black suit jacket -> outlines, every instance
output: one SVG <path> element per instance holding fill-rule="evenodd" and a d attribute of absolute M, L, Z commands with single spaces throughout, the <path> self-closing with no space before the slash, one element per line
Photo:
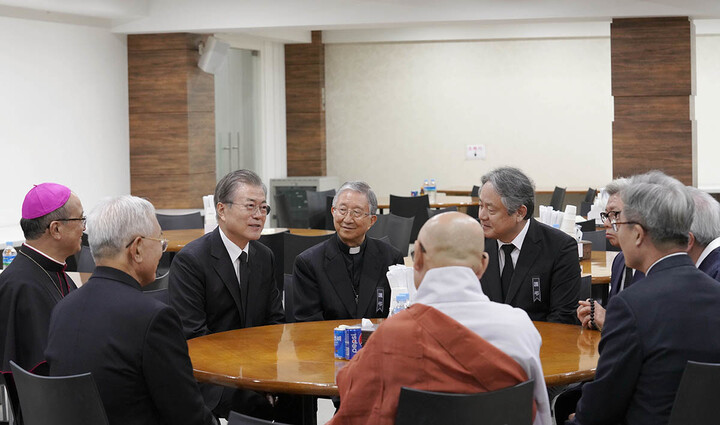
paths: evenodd
<path fill-rule="evenodd" d="M 646 277 L 612 297 L 609 303 L 599 348 L 600 356 L 594 381 L 584 385 L 582 397 L 577 406 L 575 423 L 586 425 L 623 423 L 631 425 L 644 424 L 667 424 L 682 373 L 688 360 L 715 363 L 720 363 L 720 314 L 720 284 L 698 269 L 686 254 L 666 258 L 653 266 Z"/>
<path fill-rule="evenodd" d="M 169 279 L 169 296 L 171 306 L 175 308 L 181 318 L 184 334 L 188 339 L 212 333 L 236 329 L 280 323 L 284 322 L 284 313 L 274 276 L 274 257 L 269 248 L 256 241 L 250 241 L 248 261 L 249 271 L 247 294 L 242 294 L 236 273 L 228 253 L 224 245 L 218 228 L 186 245 L 174 258 L 171 265 Z M 201 390 L 207 405 L 212 409 L 220 408 L 216 413 L 225 413 L 226 404 L 238 395 L 234 389 L 210 384 L 201 384 Z"/>
<path fill-rule="evenodd" d="M 403 255 L 396 249 L 387 243 L 368 237 L 363 260 L 357 305 L 356 303 L 351 281 L 343 255 L 339 249 L 337 237 L 333 237 L 305 251 L 296 257 L 294 268 L 294 299 L 295 305 L 294 314 L 296 321 L 331 320 L 387 317 L 390 303 L 390 288 L 386 275 L 389 265 L 404 264 Z M 378 291 L 382 292 L 382 301 L 378 302 Z"/>
<path fill-rule="evenodd" d="M 608 300 L 619 293 L 622 280 L 626 270 L 624 255 L 621 250 L 616 256 L 613 261 L 611 268 L 611 274 L 610 289 L 608 295 Z M 634 270 L 633 275 L 632 284 L 644 278 L 645 276 L 643 272 L 638 270 Z M 625 289 L 632 285 L 626 282 Z"/>
<path fill-rule="evenodd" d="M 188 339 L 203 335 L 235 329 L 281 323 L 284 321 L 284 314 L 274 276 L 274 258 L 270 249 L 256 241 L 251 241 L 249 247 L 248 265 L 250 270 L 248 279 L 247 294 L 241 294 L 240 286 L 232 263 L 219 233 L 219 227 L 215 230 L 188 244 L 175 256 L 171 265 L 169 279 L 169 294 L 170 302 L 180 316 L 185 334 Z"/>
<path fill-rule="evenodd" d="M 711 251 L 702 262 L 698 267 L 699 269 L 707 274 L 714 279 L 720 281 L 720 247 Z"/>
<path fill-rule="evenodd" d="M 48 344 L 45 354 L 53 377 L 91 372 L 96 383 L 110 423 L 114 425 L 145 424 L 213 424 L 215 419 L 205 406 L 194 377 L 186 343 L 177 314 L 171 307 L 142 293 L 140 286 L 132 277 L 119 270 L 107 267 L 97 267 L 89 281 L 78 290 L 65 297 L 54 309 L 49 327 Z"/>
<path fill-rule="evenodd" d="M 497 240 L 485 238 L 485 249 L 489 256 L 489 265 L 481 279 L 482 291 L 493 301 L 507 304 L 525 310 L 533 321 L 543 321 L 574 324 L 578 293 L 580 286 L 580 270 L 577 243 L 574 239 L 562 232 L 538 222 L 531 218 L 528 230 L 520 252 L 508 292 L 503 300 L 499 265 Z M 533 301 L 533 282 L 535 278 L 539 279 L 540 301 Z"/>

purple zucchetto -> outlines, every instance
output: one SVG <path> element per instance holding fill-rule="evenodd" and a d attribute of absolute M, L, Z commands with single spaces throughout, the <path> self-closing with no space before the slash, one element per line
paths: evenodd
<path fill-rule="evenodd" d="M 33 187 L 26 195 L 22 207 L 22 219 L 34 219 L 45 215 L 56 210 L 64 205 L 70 197 L 71 191 L 67 186 L 54 183 L 42 183 Z"/>

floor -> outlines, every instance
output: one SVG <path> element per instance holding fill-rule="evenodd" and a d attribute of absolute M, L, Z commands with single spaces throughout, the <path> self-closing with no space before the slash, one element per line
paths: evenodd
<path fill-rule="evenodd" d="M 330 399 L 323 399 L 318 399 L 318 403 L 317 424 L 322 425 L 329 421 L 332 417 L 335 411 L 334 405 Z M 223 419 L 220 420 L 221 425 L 227 425 L 227 421 Z"/>

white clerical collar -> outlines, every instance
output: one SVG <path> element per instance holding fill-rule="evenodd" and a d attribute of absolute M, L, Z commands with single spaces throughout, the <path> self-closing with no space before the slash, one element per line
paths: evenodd
<path fill-rule="evenodd" d="M 243 251 L 247 253 L 249 259 L 249 250 L 248 252 L 249 245 L 249 241 L 244 248 L 241 248 L 229 239 L 225 234 L 221 228 L 219 228 L 220 235 L 223 243 L 230 257 L 232 263 L 234 264 Z"/>
<path fill-rule="evenodd" d="M 36 248 L 29 245 L 27 241 L 23 244 L 28 248 L 29 248 L 48 259 L 61 266 L 65 267 L 67 263 L 58 261 Z"/>
<path fill-rule="evenodd" d="M 517 250 L 520 251 L 523 243 L 528 231 L 529 227 L 530 219 L 525 221 L 526 222 L 522 229 L 511 242 L 512 246 L 513 244 Z M 508 243 L 503 242 L 499 239 L 497 239 L 498 247 L 498 251 L 504 245 Z"/>
<path fill-rule="evenodd" d="M 361 247 L 359 246 L 355 247 L 349 247 L 349 254 L 354 255 L 360 253 L 361 249 Z"/>
<path fill-rule="evenodd" d="M 665 259 L 666 259 L 673 256 L 683 255 L 687 255 L 687 253 L 685 252 L 677 252 L 665 256 L 661 258 L 656 261 L 649 267 L 645 273 L 646 277 L 649 274 L 651 269 L 657 264 Z"/>
<path fill-rule="evenodd" d="M 709 254 L 711 252 L 715 249 L 719 247 L 720 247 L 720 236 L 709 243 L 705 249 L 703 251 L 699 257 L 695 265 L 696 265 L 697 268 Z"/>

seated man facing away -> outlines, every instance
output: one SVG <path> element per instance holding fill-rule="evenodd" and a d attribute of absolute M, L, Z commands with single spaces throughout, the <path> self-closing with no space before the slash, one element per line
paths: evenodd
<path fill-rule="evenodd" d="M 482 228 L 477 221 L 463 213 L 449 212 L 432 217 L 422 228 L 415 243 L 415 284 L 418 289 L 415 304 L 382 323 L 364 348 L 338 373 L 337 380 L 341 401 L 340 408 L 329 424 L 358 424 L 389 425 L 394 424 L 400 390 L 402 386 L 425 390 L 456 393 L 474 393 L 498 390 L 533 378 L 536 410 L 534 424 L 551 424 L 548 397 L 539 356 L 541 338 L 526 313 L 521 309 L 490 301 L 477 281 L 487 267 L 488 257 L 484 250 Z"/>
<path fill-rule="evenodd" d="M 690 232 L 690 241 L 688 249 L 688 253 L 695 264 L 698 268 L 716 280 L 720 281 L 720 204 L 709 194 L 696 188 L 688 186 L 687 189 L 692 196 L 695 204 L 695 211 L 693 221 Z"/>
<path fill-rule="evenodd" d="M 217 423 L 209 409 L 205 406 L 193 373 L 186 342 L 178 315 L 170 306 L 142 293 L 141 287 L 153 282 L 160 257 L 167 246 L 151 204 L 143 199 L 128 195 L 104 201 L 89 216 L 89 243 L 97 267 L 86 284 L 63 299 L 53 310 L 45 354 L 53 377 L 91 372 L 96 383 L 111 425 L 139 424 L 179 424 L 196 425 Z"/>
<path fill-rule="evenodd" d="M 600 355 L 594 381 L 585 384 L 572 423 L 586 425 L 595 424 L 662 425 L 668 422 L 682 374 L 688 361 L 720 363 L 720 334 L 716 331 L 720 326 L 720 284 L 697 268 L 686 252 L 693 217 L 694 201 L 682 183 L 667 184 L 649 181 L 642 175 L 633 178 L 625 189 L 620 192 L 624 206 L 613 225 L 628 267 L 644 272 L 646 277 L 613 297 L 608 304 L 599 351 Z"/>
<path fill-rule="evenodd" d="M 294 268 L 295 290 L 295 317 L 297 321 L 330 320 L 357 318 L 374 318 L 387 317 L 389 310 L 390 288 L 386 274 L 390 265 L 404 264 L 403 255 L 392 246 L 382 241 L 366 237 L 366 233 L 376 221 L 377 199 L 367 182 L 346 182 L 341 186 L 333 200 L 332 212 L 336 236 L 308 249 L 296 257 Z"/>
<path fill-rule="evenodd" d="M 85 221 L 81 200 L 65 186 L 53 183 L 43 183 L 33 187 L 27 194 L 22 205 L 22 218 L 20 222 L 26 241 L 18 251 L 17 256 L 0 276 L 0 370 L 10 371 L 9 361 L 13 361 L 22 367 L 29 370 L 44 360 L 44 352 L 47 342 L 47 332 L 52 310 L 58 302 L 77 287 L 65 272 L 67 258 L 80 250 Z"/>

